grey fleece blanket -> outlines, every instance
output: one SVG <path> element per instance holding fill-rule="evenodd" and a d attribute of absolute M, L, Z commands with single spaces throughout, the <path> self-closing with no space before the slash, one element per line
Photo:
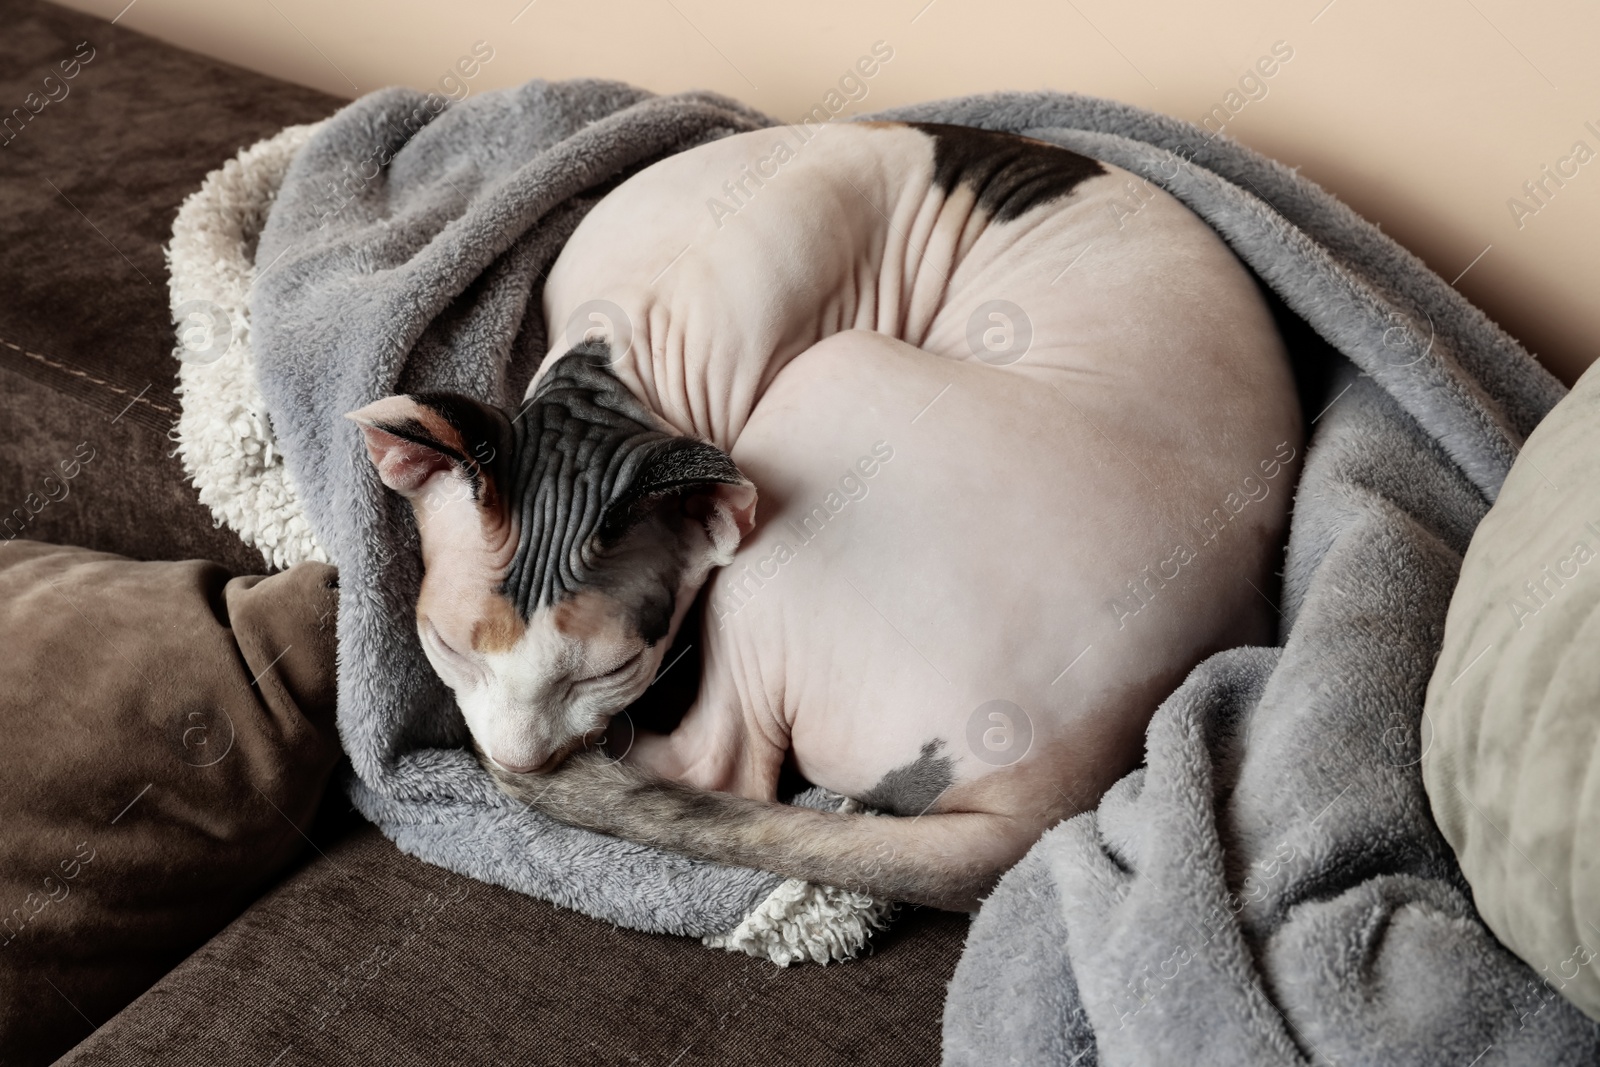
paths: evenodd
<path fill-rule="evenodd" d="M 1402 1063 L 1579 1062 L 1595 1058 L 1597 1031 L 1489 936 L 1429 815 L 1418 772 L 1421 704 L 1460 555 L 1527 433 L 1562 391 L 1520 348 L 1418 262 L 1299 176 L 1238 146 L 1140 109 L 1083 97 L 1036 92 L 967 98 L 872 116 L 972 124 L 1048 139 L 1147 176 L 1207 218 L 1283 302 L 1329 344 L 1297 343 L 1307 383 L 1335 380 L 1308 399 L 1317 429 L 1298 494 L 1283 595 L 1283 648 L 1234 650 L 1204 663 L 1151 723 L 1148 766 L 1122 782 L 1099 807 L 1048 834 L 985 904 L 950 992 L 945 1037 L 947 1063 Z M 331 120 L 294 163 L 260 240 L 251 327 L 274 428 L 321 542 L 341 569 L 339 716 L 357 805 L 405 849 L 433 862 L 638 928 L 696 934 L 728 930 L 777 883 L 772 876 L 700 864 L 555 825 L 502 799 L 464 751 L 465 728 L 418 648 L 411 614 L 419 579 L 414 527 L 399 501 L 383 493 L 344 413 L 391 392 L 446 387 L 504 404 L 519 397 L 546 345 L 538 306 L 539 281 L 574 225 L 610 181 L 662 155 L 771 120 L 711 93 L 659 98 L 614 83 L 535 84 L 473 98 L 432 117 L 419 94 L 395 89 L 361 99 Z"/>

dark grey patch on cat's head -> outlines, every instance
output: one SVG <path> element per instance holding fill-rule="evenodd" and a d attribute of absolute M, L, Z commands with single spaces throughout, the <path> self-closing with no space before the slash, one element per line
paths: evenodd
<path fill-rule="evenodd" d="M 867 792 L 855 798 L 867 807 L 901 816 L 915 816 L 925 813 L 953 783 L 955 762 L 951 756 L 939 754 L 945 742 L 940 737 L 925 741 L 916 760 L 890 770 Z"/>
<path fill-rule="evenodd" d="M 685 560 L 677 507 L 683 493 L 715 484 L 739 484 L 745 481 L 730 458 L 710 443 L 672 433 L 609 370 L 605 342 L 587 342 L 558 359 L 511 423 L 514 434 L 506 472 L 506 498 L 517 533 L 516 549 L 502 587 L 524 618 L 587 587 L 599 587 L 620 601 L 639 622 L 640 635 L 651 644 L 667 633 Z"/>

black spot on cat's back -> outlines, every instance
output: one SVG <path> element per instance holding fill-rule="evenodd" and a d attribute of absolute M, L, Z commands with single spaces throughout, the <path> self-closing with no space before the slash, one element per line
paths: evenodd
<path fill-rule="evenodd" d="M 856 798 L 864 806 L 900 816 L 915 816 L 925 813 L 953 783 L 955 761 L 951 756 L 939 754 L 944 742 L 938 737 L 923 743 L 919 756 L 915 760 L 890 770 L 869 790 Z"/>
<path fill-rule="evenodd" d="M 1041 205 L 1067 196 L 1083 181 L 1108 173 L 1102 163 L 1061 147 L 1014 134 L 940 123 L 907 123 L 933 139 L 935 183 L 948 195 L 964 183 L 976 193 L 978 205 L 997 221 L 1010 221 Z"/>

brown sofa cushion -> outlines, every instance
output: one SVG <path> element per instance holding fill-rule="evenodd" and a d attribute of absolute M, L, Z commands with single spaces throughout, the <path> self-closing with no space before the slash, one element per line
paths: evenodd
<path fill-rule="evenodd" d="M 143 559 L 211 558 L 246 574 L 263 568 L 262 557 L 225 528 L 217 528 L 184 477 L 166 433 L 179 411 L 163 249 L 180 201 L 240 149 L 290 124 L 326 117 L 343 101 L 183 51 L 83 14 L 34 0 L 0 0 L 0 118 L 11 118 L 11 127 L 0 126 L 0 382 L 0 516 L 25 518 L 7 532 L 19 537 L 91 547 Z M 85 440 L 100 455 L 65 497 L 34 511 L 24 504 L 30 493 L 43 500 L 42 481 Z M 64 79 L 62 61 L 77 73 Z"/>
<path fill-rule="evenodd" d="M 209 562 L 141 563 L 102 553 L 19 540 L 0 545 L 0 864 L 0 1064 L 48 1063 L 121 1008 L 238 914 L 295 857 L 339 753 L 334 726 L 334 618 L 337 599 L 333 568 L 311 562 L 269 578 L 231 576 Z"/>
<path fill-rule="evenodd" d="M 591 1067 L 598 1064 L 713 1065 L 819 1067 L 830 1064 L 919 1065 L 938 1063 L 942 1001 L 969 923 L 963 915 L 909 908 L 862 959 L 832 966 L 798 965 L 785 970 L 748 957 L 709 951 L 693 940 L 620 929 L 495 886 L 480 883 L 405 856 L 364 823 L 267 896 L 61 1061 L 62 1067 L 237 1063 L 276 1067 L 469 1064 Z"/>

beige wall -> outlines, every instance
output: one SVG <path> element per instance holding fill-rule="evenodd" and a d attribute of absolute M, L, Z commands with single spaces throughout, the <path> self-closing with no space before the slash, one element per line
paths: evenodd
<path fill-rule="evenodd" d="M 1600 316 L 1600 157 L 1582 166 L 1570 156 L 1577 141 L 1600 154 L 1600 7 L 1575 0 L 1412 0 L 1283 0 L 999 2 L 988 0 L 823 0 L 775 5 L 730 0 L 406 0 L 134 0 L 68 0 L 71 5 L 189 48 L 348 97 L 396 82 L 428 89 L 480 40 L 494 55 L 466 85 L 471 93 L 539 77 L 605 76 L 666 92 L 701 86 L 733 95 L 782 119 L 793 119 L 820 101 L 849 65 L 880 39 L 894 49 L 893 57 L 870 82 L 861 110 L 975 91 L 1048 87 L 1109 96 L 1199 122 L 1279 40 L 1294 52 L 1231 121 L 1226 132 L 1319 181 L 1412 250 L 1448 281 L 1462 274 L 1458 287 L 1569 382 L 1595 358 Z M 1522 187 L 1565 158 L 1569 178 L 1537 204 Z M 1508 201 L 1520 194 L 1529 209 L 1517 218 Z"/>

